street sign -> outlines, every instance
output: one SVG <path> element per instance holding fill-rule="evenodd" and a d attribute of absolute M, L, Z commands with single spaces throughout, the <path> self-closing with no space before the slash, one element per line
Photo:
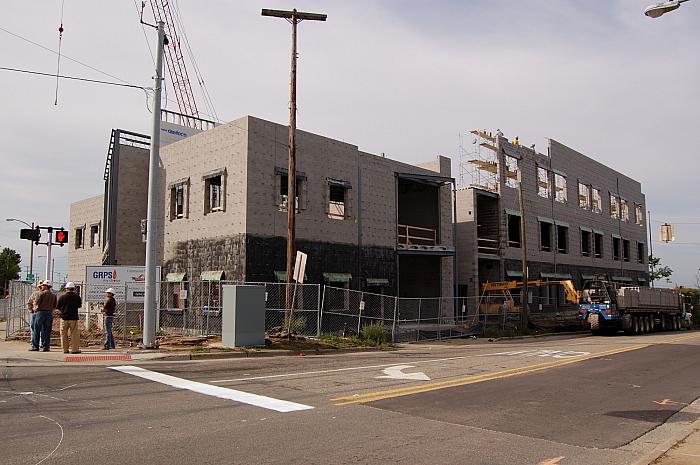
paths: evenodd
<path fill-rule="evenodd" d="M 298 283 L 303 284 L 305 272 L 306 263 L 307 259 L 307 254 L 300 251 L 297 251 L 296 259 L 294 269 L 293 279 Z"/>
<path fill-rule="evenodd" d="M 35 275 L 32 273 L 27 273 L 25 278 L 25 282 L 29 283 L 33 283 L 35 280 Z"/>

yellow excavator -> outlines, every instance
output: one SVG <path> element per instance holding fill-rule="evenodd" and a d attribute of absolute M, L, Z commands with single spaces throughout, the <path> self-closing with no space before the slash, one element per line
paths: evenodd
<path fill-rule="evenodd" d="M 509 312 L 520 312 L 520 306 L 516 305 L 511 293 L 513 291 L 522 289 L 525 286 L 523 281 L 514 281 L 488 282 L 481 286 L 481 293 L 479 305 L 480 313 L 501 313 L 504 308 Z M 571 280 L 527 280 L 528 288 L 536 288 L 544 286 L 561 285 L 564 289 L 567 301 L 578 306 L 580 299 L 580 294 L 575 288 Z"/>

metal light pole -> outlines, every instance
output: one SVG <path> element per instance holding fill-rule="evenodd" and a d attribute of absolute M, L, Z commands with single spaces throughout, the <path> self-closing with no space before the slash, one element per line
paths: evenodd
<path fill-rule="evenodd" d="M 157 230 L 156 220 L 158 169 L 160 138 L 161 116 L 162 63 L 165 38 L 164 29 L 164 22 L 160 21 L 157 24 L 158 38 L 156 60 L 156 73 L 154 79 L 154 92 L 152 116 L 152 126 L 149 165 L 148 200 L 147 208 L 146 233 L 145 282 L 144 309 L 143 344 L 144 348 L 155 348 L 156 323 L 155 319 L 156 313 L 156 272 L 156 252 Z"/>
<path fill-rule="evenodd" d="M 30 251 L 29 270 L 28 274 L 33 275 L 33 251 L 34 241 L 30 241 Z M 7 218 L 4 220 L 10 222 L 14 221 L 15 222 L 19 222 L 28 226 L 33 230 L 35 226 L 33 222 L 30 224 L 22 220 L 17 219 L 13 218 Z"/>
<path fill-rule="evenodd" d="M 288 179 L 287 196 L 288 230 L 286 266 L 286 319 L 288 323 L 293 302 L 292 271 L 296 253 L 295 246 L 296 181 L 296 144 L 295 140 L 296 124 L 296 80 L 297 58 L 297 24 L 303 20 L 326 21 L 328 15 L 322 14 L 299 12 L 295 9 L 291 11 L 263 9 L 261 15 L 283 18 L 292 24 L 291 68 L 290 85 L 290 118 L 288 144 Z"/>

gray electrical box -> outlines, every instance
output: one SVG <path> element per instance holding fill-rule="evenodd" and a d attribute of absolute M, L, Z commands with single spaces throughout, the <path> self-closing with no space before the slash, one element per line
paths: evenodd
<path fill-rule="evenodd" d="M 222 347 L 259 346 L 265 346 L 265 287 L 248 285 L 222 285 L 223 296 L 222 319 Z"/>

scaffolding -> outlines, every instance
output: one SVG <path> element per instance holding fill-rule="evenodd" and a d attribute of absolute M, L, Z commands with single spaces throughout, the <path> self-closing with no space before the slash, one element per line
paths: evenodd
<path fill-rule="evenodd" d="M 459 170 L 460 188 L 475 187 L 493 192 L 498 192 L 498 161 L 496 143 L 496 137 L 485 130 L 473 130 L 469 132 L 460 134 L 459 161 Z M 468 140 L 471 140 L 471 144 L 467 144 Z M 464 136 L 468 136 L 466 142 Z"/>

